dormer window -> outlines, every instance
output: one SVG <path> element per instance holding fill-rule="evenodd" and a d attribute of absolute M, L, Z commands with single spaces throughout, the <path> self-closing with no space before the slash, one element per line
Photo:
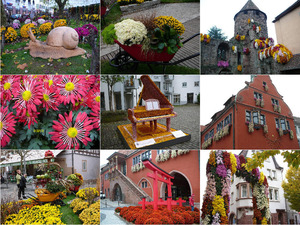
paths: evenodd
<path fill-rule="evenodd" d="M 222 130 L 223 126 L 223 121 L 221 121 L 221 122 L 217 124 L 217 131 Z"/>
<path fill-rule="evenodd" d="M 256 106 L 259 106 L 264 107 L 264 103 L 262 94 L 260 93 L 254 92 L 254 98 Z"/>
<path fill-rule="evenodd" d="M 263 81 L 263 86 L 265 91 L 268 91 L 268 87 L 267 83 Z"/>
<path fill-rule="evenodd" d="M 254 93 L 254 98 L 257 99 L 261 99 L 262 100 L 263 99 L 262 94 L 255 92 Z"/>

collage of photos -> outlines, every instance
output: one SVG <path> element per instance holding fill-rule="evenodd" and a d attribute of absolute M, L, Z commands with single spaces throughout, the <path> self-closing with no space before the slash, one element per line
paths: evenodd
<path fill-rule="evenodd" d="M 168 224 L 220 225 L 225 224 L 300 224 L 300 108 L 299 104 L 300 64 L 300 0 L 229 0 L 225 1 L 217 0 L 1 0 L 0 71 L 0 220 L 1 224 L 81 224 L 85 225 Z"/>

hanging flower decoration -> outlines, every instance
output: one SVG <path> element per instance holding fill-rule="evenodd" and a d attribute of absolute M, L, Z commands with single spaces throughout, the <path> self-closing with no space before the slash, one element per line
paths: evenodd
<path fill-rule="evenodd" d="M 218 67 L 222 67 L 225 68 L 229 67 L 229 62 L 227 61 L 218 61 Z"/>
<path fill-rule="evenodd" d="M 250 53 L 250 52 L 249 48 L 245 48 L 244 47 L 243 52 L 245 55 L 249 55 Z"/>
<path fill-rule="evenodd" d="M 261 50 L 259 50 L 258 55 L 259 60 L 263 61 L 263 60 L 272 56 L 275 61 L 279 63 L 284 64 L 288 62 L 293 56 L 292 52 L 285 47 L 284 45 L 278 44 L 279 45 L 269 47 Z"/>
<path fill-rule="evenodd" d="M 236 35 L 235 38 L 237 41 L 241 41 L 245 40 L 245 35 Z"/>
<path fill-rule="evenodd" d="M 209 159 L 207 163 L 206 176 L 207 174 L 207 185 L 205 191 L 203 203 L 201 211 L 202 224 L 228 224 L 228 218 L 230 210 L 230 190 L 232 175 L 245 179 L 253 188 L 253 205 L 254 217 L 253 219 L 256 223 L 267 224 L 270 219 L 270 214 L 268 196 L 268 183 L 266 177 L 260 172 L 258 168 L 253 170 L 248 171 L 246 168 L 247 159 L 243 155 L 239 156 L 225 151 L 217 150 L 219 151 L 211 151 Z"/>
<path fill-rule="evenodd" d="M 200 38 L 201 42 L 203 42 L 207 44 L 209 44 L 211 40 L 210 36 L 208 34 L 204 34 L 200 33 Z"/>
<path fill-rule="evenodd" d="M 242 70 L 242 65 L 238 65 L 237 68 L 237 69 L 240 73 Z"/>

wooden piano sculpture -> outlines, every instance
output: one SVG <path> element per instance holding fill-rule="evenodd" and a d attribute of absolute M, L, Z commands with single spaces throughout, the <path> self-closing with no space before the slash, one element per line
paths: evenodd
<path fill-rule="evenodd" d="M 128 109 L 128 119 L 132 122 L 132 127 L 133 137 L 134 141 L 137 141 L 137 123 L 142 123 L 145 125 L 148 121 L 150 124 L 150 128 L 154 130 L 157 128 L 157 119 L 166 119 L 166 128 L 169 133 L 171 129 L 171 118 L 172 118 L 177 116 L 176 112 L 173 111 L 174 107 L 150 78 L 148 75 L 143 75 L 140 79 L 144 85 L 138 101 L 137 106 L 132 109 Z M 142 98 L 145 102 L 145 106 L 139 106 Z"/>

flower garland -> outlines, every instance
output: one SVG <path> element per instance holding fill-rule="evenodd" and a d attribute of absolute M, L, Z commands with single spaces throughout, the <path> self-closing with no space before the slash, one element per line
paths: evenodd
<path fill-rule="evenodd" d="M 203 203 L 201 211 L 202 224 L 228 224 L 228 218 L 230 210 L 230 189 L 232 176 L 234 173 L 236 177 L 240 177 L 246 180 L 253 188 L 253 203 L 254 217 L 253 219 L 256 223 L 267 224 L 270 218 L 270 214 L 268 196 L 268 183 L 266 178 L 262 172 L 257 168 L 253 170 L 247 171 L 246 167 L 247 159 L 242 155 L 239 156 L 225 151 L 218 150 L 216 151 L 211 151 L 209 157 L 206 170 L 207 180 L 207 185 L 205 191 Z"/>
<path fill-rule="evenodd" d="M 206 34 L 204 34 L 200 33 L 200 38 L 201 42 L 203 42 L 207 44 L 209 44 L 211 40 L 211 39 L 210 35 Z"/>
<path fill-rule="evenodd" d="M 157 155 L 155 160 L 157 161 L 155 162 L 164 162 L 170 159 L 170 158 L 174 158 L 180 155 L 186 154 L 191 150 L 171 150 L 171 153 L 168 149 L 167 151 L 165 151 Z"/>
<path fill-rule="evenodd" d="M 218 67 L 222 67 L 225 68 L 229 67 L 229 62 L 227 61 L 218 61 Z"/>
<path fill-rule="evenodd" d="M 267 58 L 272 56 L 275 61 L 281 64 L 285 64 L 290 61 L 290 60 L 293 56 L 292 52 L 283 45 L 279 44 L 278 45 L 269 47 L 263 49 L 258 52 L 258 57 L 261 61 Z"/>

